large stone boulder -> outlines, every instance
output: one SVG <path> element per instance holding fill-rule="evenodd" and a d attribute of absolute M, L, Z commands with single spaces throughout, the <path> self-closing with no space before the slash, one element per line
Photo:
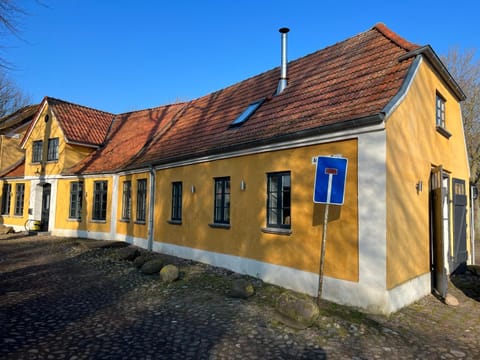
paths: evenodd
<path fill-rule="evenodd" d="M 162 268 L 164 264 L 163 260 L 158 258 L 157 258 L 146 261 L 141 267 L 141 272 L 145 274 L 158 274 Z"/>
<path fill-rule="evenodd" d="M 174 265 L 169 264 L 169 265 L 164 266 L 160 271 L 160 277 L 163 282 L 170 283 L 176 281 L 179 277 L 179 269 Z"/>
<path fill-rule="evenodd" d="M 139 269 L 148 261 L 152 259 L 152 256 L 148 254 L 142 254 L 144 255 L 140 255 L 133 260 L 133 263 L 135 267 Z"/>
<path fill-rule="evenodd" d="M 254 294 L 255 290 L 252 284 L 248 281 L 244 279 L 237 279 L 233 281 L 232 280 L 230 291 L 230 296 L 236 298 L 246 299 L 250 297 Z"/>
<path fill-rule="evenodd" d="M 116 253 L 117 257 L 119 260 L 132 261 L 137 257 L 141 254 L 140 253 L 138 249 L 134 247 L 130 246 L 118 249 Z"/>
<path fill-rule="evenodd" d="M 286 291 L 279 296 L 276 301 L 275 307 L 280 316 L 280 320 L 290 326 L 298 328 L 305 328 L 311 326 L 319 316 L 319 309 L 317 305 L 313 300 L 306 296 Z"/>

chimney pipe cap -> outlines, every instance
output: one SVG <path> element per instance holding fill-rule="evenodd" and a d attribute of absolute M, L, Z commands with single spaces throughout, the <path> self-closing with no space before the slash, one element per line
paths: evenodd
<path fill-rule="evenodd" d="M 289 32 L 290 30 L 289 28 L 283 27 L 284 28 L 280 28 L 279 31 L 280 33 L 285 34 Z"/>

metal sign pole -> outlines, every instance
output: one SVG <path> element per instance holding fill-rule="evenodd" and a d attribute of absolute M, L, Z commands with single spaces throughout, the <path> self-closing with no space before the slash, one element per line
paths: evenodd
<path fill-rule="evenodd" d="M 317 302 L 319 303 L 322 295 L 323 281 L 324 268 L 325 256 L 326 247 L 327 229 L 328 219 L 329 205 L 328 202 L 325 206 L 325 211 L 323 225 L 323 232 L 321 248 L 320 264 L 319 275 L 318 291 Z"/>
<path fill-rule="evenodd" d="M 337 169 L 327 168 L 326 167 L 325 172 L 329 176 L 328 180 L 327 195 L 327 200 L 325 206 L 325 211 L 323 225 L 323 231 L 321 249 L 320 263 L 319 276 L 318 291 L 317 302 L 319 303 L 322 295 L 323 281 L 324 269 L 325 255 L 326 249 L 327 229 L 328 221 L 329 205 L 331 201 L 331 195 L 333 175 L 337 175 Z"/>

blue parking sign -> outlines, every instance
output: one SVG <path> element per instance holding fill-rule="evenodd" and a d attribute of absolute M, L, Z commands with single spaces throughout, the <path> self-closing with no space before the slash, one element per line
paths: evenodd
<path fill-rule="evenodd" d="M 345 186 L 348 161 L 346 158 L 333 156 L 318 156 L 316 159 L 316 170 L 313 201 L 316 203 L 328 204 L 343 205 L 344 201 Z"/>

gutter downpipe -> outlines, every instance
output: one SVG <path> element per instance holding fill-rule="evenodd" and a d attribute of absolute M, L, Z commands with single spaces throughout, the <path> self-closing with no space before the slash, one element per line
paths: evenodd
<path fill-rule="evenodd" d="M 155 191 L 155 187 L 156 175 L 154 169 L 152 165 L 150 165 L 150 171 L 149 169 L 150 177 L 150 190 L 149 213 L 148 230 L 147 249 L 152 252 L 153 246 L 153 240 L 154 230 L 153 225 L 154 213 Z"/>
<path fill-rule="evenodd" d="M 480 265 L 476 263 L 475 244 L 476 239 L 475 238 L 475 201 L 476 201 L 475 197 L 473 193 L 474 186 L 472 184 L 470 187 L 470 232 L 471 262 L 472 265 Z"/>
<path fill-rule="evenodd" d="M 0 135 L 0 169 L 3 169 L 4 162 L 3 159 L 3 151 L 4 139 L 4 135 Z"/>

